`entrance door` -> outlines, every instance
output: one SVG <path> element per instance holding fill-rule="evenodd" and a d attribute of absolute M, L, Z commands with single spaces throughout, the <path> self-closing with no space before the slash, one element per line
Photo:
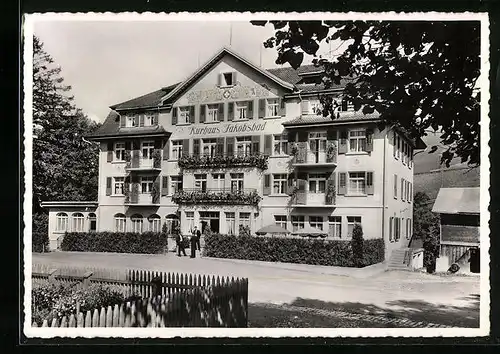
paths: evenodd
<path fill-rule="evenodd" d="M 214 233 L 218 233 L 220 232 L 219 225 L 219 219 L 211 219 L 210 222 L 210 227 L 212 232 Z"/>

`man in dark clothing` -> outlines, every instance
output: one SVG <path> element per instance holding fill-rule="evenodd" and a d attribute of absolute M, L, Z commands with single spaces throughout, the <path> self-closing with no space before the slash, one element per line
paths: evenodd
<path fill-rule="evenodd" d="M 193 232 L 193 236 L 194 236 L 196 241 L 195 243 L 195 247 L 199 250 L 201 251 L 200 239 L 201 237 L 201 232 L 198 228 L 197 230 L 197 226 L 195 226 Z"/>
<path fill-rule="evenodd" d="M 187 256 L 187 255 L 184 248 L 183 242 L 183 238 L 180 232 L 179 231 L 176 235 L 176 242 L 178 251 L 178 255 L 180 258 L 181 254 L 181 250 L 183 254 L 185 256 Z"/>
<path fill-rule="evenodd" d="M 192 236 L 190 239 L 190 244 L 191 254 L 190 258 L 196 258 L 196 242 L 197 237 L 196 236 Z"/>

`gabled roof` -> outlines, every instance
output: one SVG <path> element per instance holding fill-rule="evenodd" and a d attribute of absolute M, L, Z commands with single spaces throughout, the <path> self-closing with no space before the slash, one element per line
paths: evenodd
<path fill-rule="evenodd" d="M 436 213 L 453 214 L 480 214 L 480 188 L 441 188 L 435 201 L 432 211 Z"/>
<path fill-rule="evenodd" d="M 116 110 L 125 110 L 139 108 L 156 107 L 160 105 L 162 101 L 162 98 L 181 83 L 177 83 L 152 92 L 141 96 L 136 98 L 131 99 L 121 103 L 110 106 L 111 109 Z"/>
<path fill-rule="evenodd" d="M 326 117 L 315 115 L 302 116 L 285 122 L 282 125 L 286 127 L 291 127 L 314 124 L 335 125 L 336 123 L 340 123 L 345 124 L 349 122 L 372 121 L 378 120 L 380 115 L 376 112 L 369 114 L 364 114 L 360 111 L 349 111 L 347 112 L 340 112 L 338 118 L 332 119 L 330 117 Z"/>
<path fill-rule="evenodd" d="M 225 55 L 229 55 L 233 57 L 255 70 L 259 72 L 270 79 L 286 89 L 292 90 L 294 89 L 294 85 L 281 79 L 267 70 L 260 68 L 260 67 L 244 58 L 230 49 L 226 47 L 224 47 L 214 56 L 210 59 L 203 65 L 194 73 L 174 89 L 163 97 L 163 101 L 168 101 L 172 99 L 186 88 L 211 68 Z"/>

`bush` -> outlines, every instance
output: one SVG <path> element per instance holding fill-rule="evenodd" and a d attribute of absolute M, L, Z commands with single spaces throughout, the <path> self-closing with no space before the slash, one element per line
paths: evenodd
<path fill-rule="evenodd" d="M 32 225 L 32 252 L 49 252 L 48 222 L 48 214 L 37 213 L 39 214 L 33 214 Z"/>
<path fill-rule="evenodd" d="M 167 237 L 162 237 L 161 233 L 148 232 L 142 233 L 133 233 L 95 232 L 89 233 L 66 233 L 61 244 L 61 250 L 66 251 L 97 252 L 139 253 L 146 254 L 158 254 L 163 252 L 167 245 Z"/>
<path fill-rule="evenodd" d="M 251 236 L 251 234 L 250 227 L 246 225 L 239 225 L 239 236 Z"/>
<path fill-rule="evenodd" d="M 306 264 L 332 266 L 342 266 L 351 267 L 355 266 L 353 255 L 350 242 L 337 240 L 262 237 L 213 234 L 205 238 L 205 247 L 202 255 L 209 257 L 239 259 Z M 363 265 L 370 265 L 384 261 L 384 239 L 363 240 L 363 248 L 365 252 L 363 259 Z"/>
<path fill-rule="evenodd" d="M 111 287 L 97 284 L 91 284 L 88 288 L 76 289 L 71 286 L 64 286 L 60 284 L 45 284 L 34 287 L 32 291 L 32 296 L 33 312 L 32 321 L 37 323 L 40 326 L 46 318 L 50 322 L 54 317 L 60 319 L 64 316 L 69 316 L 76 313 L 77 304 L 80 304 L 80 311 L 84 312 L 98 308 L 110 306 L 130 300 L 119 291 L 115 290 Z M 131 297 L 136 298 L 137 294 Z"/>
<path fill-rule="evenodd" d="M 364 266 L 364 252 L 363 247 L 364 241 L 363 236 L 363 232 L 362 228 L 360 224 L 355 224 L 353 230 L 351 242 L 351 246 L 352 248 L 354 265 L 357 267 L 361 267 Z"/>

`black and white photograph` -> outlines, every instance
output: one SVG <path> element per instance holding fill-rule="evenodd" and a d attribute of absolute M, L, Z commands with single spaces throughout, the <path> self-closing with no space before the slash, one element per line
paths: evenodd
<path fill-rule="evenodd" d="M 485 336 L 490 332 L 489 232 L 489 25 L 486 13 L 264 13 L 28 14 L 24 24 L 24 216 L 24 332 L 27 337 L 304 337 L 428 337 Z"/>

